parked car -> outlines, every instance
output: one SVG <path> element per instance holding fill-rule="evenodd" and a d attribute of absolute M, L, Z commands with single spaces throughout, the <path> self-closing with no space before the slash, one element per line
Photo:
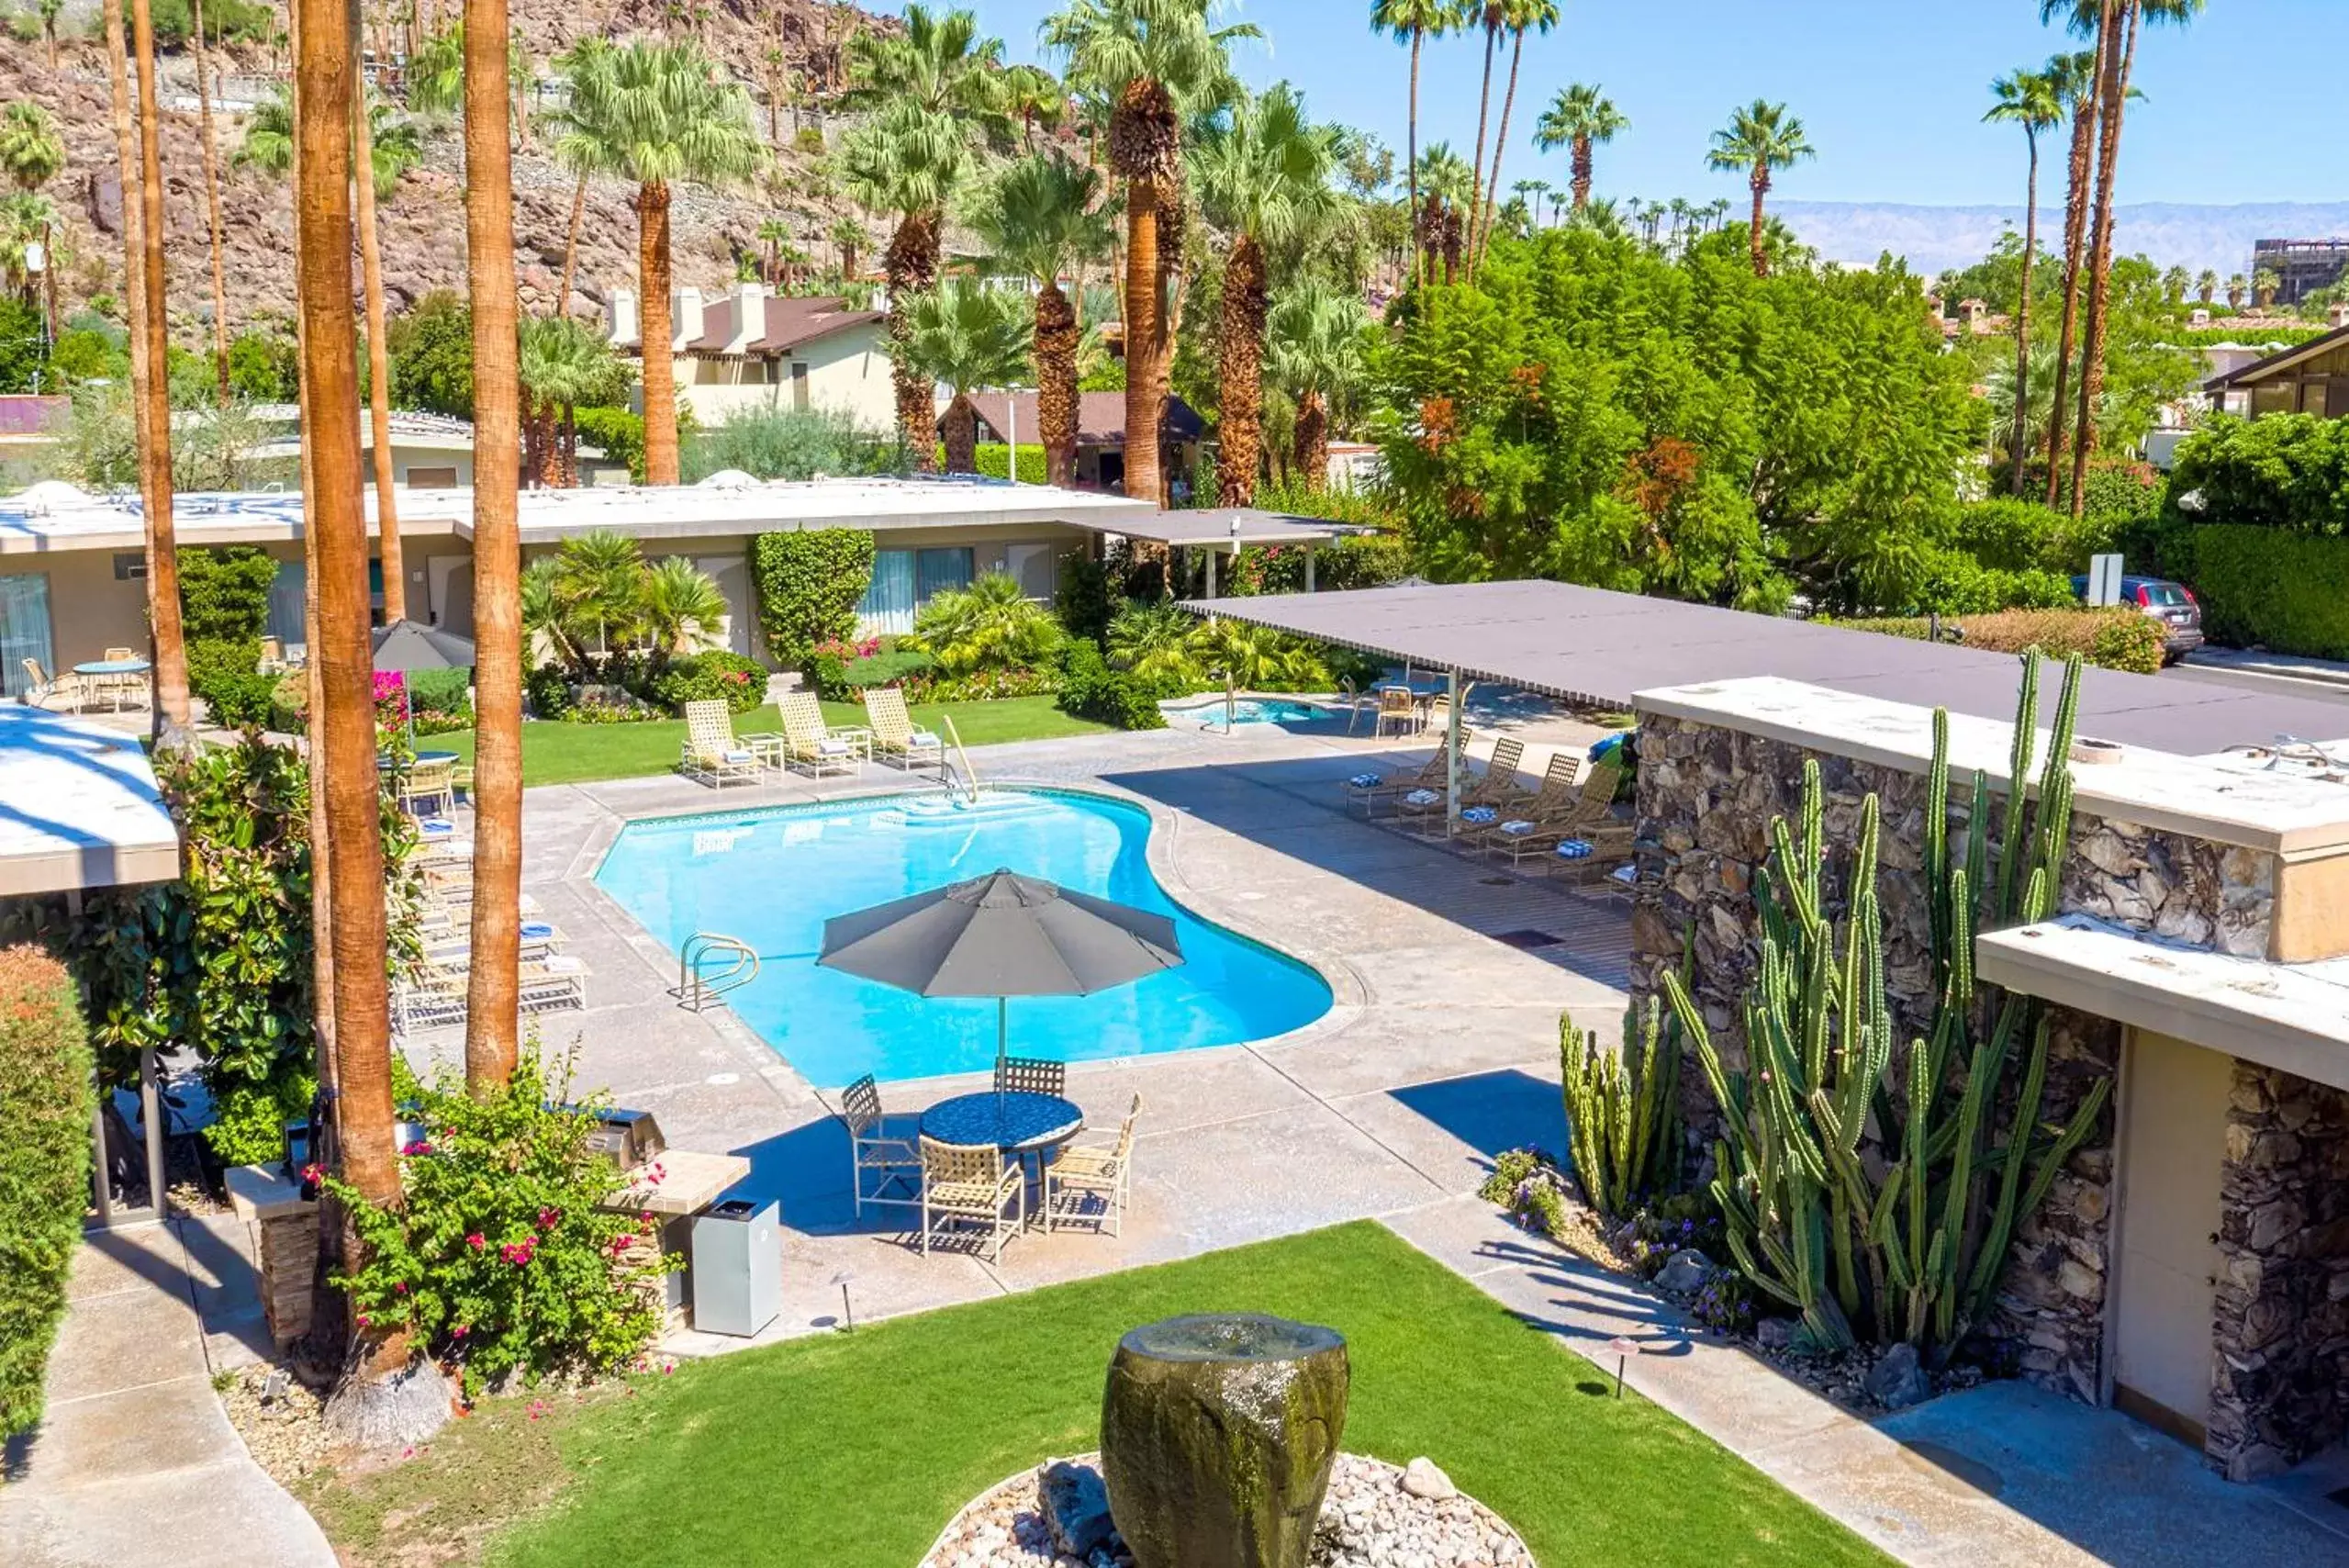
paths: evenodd
<path fill-rule="evenodd" d="M 2145 577 L 2124 576 L 2121 580 L 2119 603 L 2124 608 L 2134 608 L 2163 625 L 2164 662 L 2173 662 L 2204 644 L 2199 606 L 2190 589 L 2176 581 Z M 2071 577 L 2074 592 L 2085 600 L 2089 580 L 2085 575 Z"/>

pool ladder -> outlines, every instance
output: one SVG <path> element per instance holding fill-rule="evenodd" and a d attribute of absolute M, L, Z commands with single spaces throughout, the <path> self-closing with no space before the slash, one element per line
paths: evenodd
<path fill-rule="evenodd" d="M 950 715 L 940 714 L 940 720 L 945 730 L 948 745 L 941 747 L 940 772 L 951 797 L 968 804 L 976 803 L 979 790 L 979 781 Z"/>
<path fill-rule="evenodd" d="M 699 932 L 688 938 L 679 952 L 679 983 L 671 991 L 684 1008 L 699 1013 L 713 1005 L 722 1006 L 724 995 L 751 982 L 759 974 L 760 961 L 755 950 L 737 939 L 721 934 Z"/>

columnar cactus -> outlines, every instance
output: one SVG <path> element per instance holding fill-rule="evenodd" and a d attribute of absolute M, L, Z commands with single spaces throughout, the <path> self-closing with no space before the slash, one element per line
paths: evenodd
<path fill-rule="evenodd" d="M 1782 817 L 1773 823 L 1773 857 L 1755 878 L 1762 928 L 1761 965 L 1743 1008 L 1750 1070 L 1728 1073 L 1680 975 L 1666 973 L 1662 985 L 1725 1116 L 1726 1134 L 1714 1147 L 1714 1187 L 1736 1263 L 1755 1285 L 1795 1309 L 1813 1345 L 1840 1350 L 1860 1338 L 1909 1341 L 1942 1359 L 1988 1314 L 2014 1226 L 2043 1201 L 2056 1173 L 2097 1121 L 2110 1085 L 2100 1080 L 2061 1130 L 2040 1124 L 2050 1040 L 2033 1000 L 1976 986 L 1971 950 L 1975 929 L 2038 920 L 2053 912 L 2072 806 L 2068 757 L 2081 661 L 2069 660 L 2048 754 L 2034 790 L 2027 784 L 2035 745 L 2036 657 L 2027 656 L 1992 879 L 1987 779 L 1975 773 L 1963 845 L 1949 843 L 1948 717 L 1936 711 L 1921 867 L 1928 882 L 1936 1006 L 1929 1033 L 1898 1049 L 1885 994 L 1883 931 L 1876 877 L 1880 826 L 1877 797 L 1864 799 L 1841 925 L 1822 909 L 1823 801 L 1818 763 L 1806 763 L 1799 832 Z M 1993 1140 L 2017 1041 L 2030 1040 L 2010 1119 Z"/>
<path fill-rule="evenodd" d="M 1680 1048 L 1678 1019 L 1665 1020 L 1659 998 L 1651 995 L 1644 1011 L 1627 1014 L 1621 1052 L 1602 1051 L 1594 1034 L 1579 1032 L 1569 1017 L 1560 1023 L 1560 1066 L 1573 1165 L 1592 1205 L 1603 1215 L 1620 1217 L 1638 1198 L 1668 1186 L 1679 1164 L 1678 1079 Z"/>

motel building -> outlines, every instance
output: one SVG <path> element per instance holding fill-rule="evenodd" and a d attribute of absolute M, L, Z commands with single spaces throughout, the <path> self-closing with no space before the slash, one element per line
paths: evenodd
<path fill-rule="evenodd" d="M 759 482 L 741 473 L 720 473 L 692 487 L 523 490 L 518 500 L 524 560 L 556 551 L 569 538 L 603 530 L 638 540 L 649 560 L 681 555 L 714 578 L 733 610 L 721 641 L 735 652 L 762 657 L 750 561 L 753 542 L 760 533 L 827 529 L 867 530 L 876 537 L 876 564 L 859 617 L 864 633 L 905 633 L 930 597 L 989 572 L 1009 573 L 1035 600 L 1050 602 L 1066 559 L 1124 539 L 1208 553 L 1210 593 L 1219 564 L 1246 544 L 1297 544 L 1311 549 L 1341 531 L 1326 524 L 1257 511 L 1166 510 L 1123 497 L 966 476 Z M 52 480 L 0 500 L 0 692 L 19 697 L 28 689 L 28 659 L 51 673 L 101 657 L 107 648 L 146 644 L 144 522 L 136 495 L 93 496 Z M 290 644 L 302 642 L 306 606 L 301 496 L 296 492 L 181 493 L 173 518 L 178 548 L 256 545 L 280 561 L 265 633 Z M 397 503 L 408 618 L 468 636 L 473 633 L 472 489 L 406 489 Z M 383 603 L 380 557 L 372 566 L 376 607 Z M 366 505 L 371 533 L 376 516 L 371 491 Z"/>

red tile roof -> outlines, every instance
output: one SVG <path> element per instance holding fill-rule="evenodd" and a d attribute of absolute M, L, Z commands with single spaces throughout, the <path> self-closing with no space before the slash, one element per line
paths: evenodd
<path fill-rule="evenodd" d="M 756 301 L 764 307 L 763 330 L 756 332 L 740 352 L 763 354 L 781 353 L 851 328 L 884 320 L 884 312 L 852 309 L 840 297 L 770 297 Z M 736 313 L 742 303 L 740 295 L 729 295 L 710 301 L 704 307 L 702 333 L 687 346 L 689 353 L 726 353 L 735 333 Z"/>
<path fill-rule="evenodd" d="M 1008 407 L 1012 397 L 1000 393 L 974 393 L 971 398 L 984 427 L 980 439 L 1001 442 L 1007 428 L 1014 428 L 1022 443 L 1034 444 L 1038 441 L 1039 417 L 1037 393 L 1016 393 L 1016 409 Z M 1113 390 L 1082 392 L 1079 396 L 1078 443 L 1081 446 L 1123 447 L 1124 437 L 1124 392 Z M 1164 418 L 1167 432 L 1178 441 L 1196 441 L 1203 434 L 1203 421 L 1181 398 L 1169 396 Z"/>

